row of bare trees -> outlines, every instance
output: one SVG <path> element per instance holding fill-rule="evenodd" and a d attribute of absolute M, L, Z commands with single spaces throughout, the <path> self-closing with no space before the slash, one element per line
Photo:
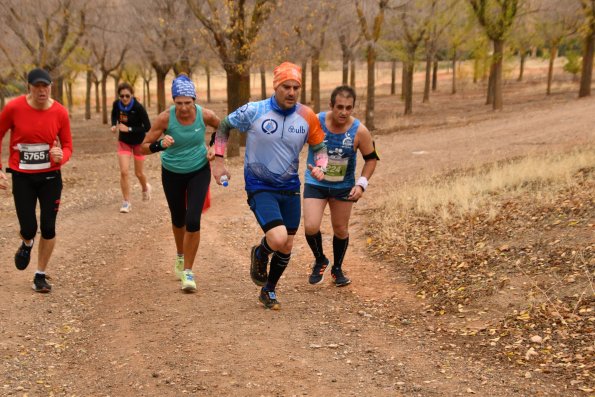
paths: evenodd
<path fill-rule="evenodd" d="M 342 82 L 355 85 L 355 62 L 358 58 L 367 60 L 367 79 L 365 123 L 374 130 L 375 66 L 377 59 L 390 60 L 393 65 L 391 93 L 396 94 L 396 63 L 402 63 L 401 90 L 405 115 L 413 113 L 413 75 L 416 64 L 424 63 L 426 72 L 422 101 L 429 102 L 431 91 L 436 89 L 438 60 L 452 62 L 452 93 L 456 92 L 458 62 L 462 59 L 474 59 L 474 81 L 487 73 L 486 103 L 500 110 L 503 106 L 503 60 L 513 52 L 520 60 L 519 79 L 523 78 L 524 64 L 527 54 L 540 47 L 549 53 L 550 63 L 547 93 L 550 93 L 554 61 L 561 46 L 581 45 L 582 63 L 579 97 L 590 96 L 595 39 L 595 0 L 376 0 L 304 0 L 300 2 L 285 0 L 127 0 L 108 0 L 99 4 L 88 0 L 4 0 L 0 5 L 0 29 L 3 39 L 0 43 L 0 98 L 35 65 L 48 69 L 55 80 L 54 96 L 62 102 L 65 96 L 70 107 L 73 102 L 73 83 L 82 76 L 86 79 L 85 116 L 91 118 L 92 91 L 95 87 L 96 109 L 101 111 L 103 122 L 107 123 L 107 85 L 110 77 L 115 84 L 124 79 L 133 83 L 142 79 L 143 99 L 150 107 L 152 78 L 156 80 L 157 112 L 166 107 L 165 81 L 168 73 L 190 73 L 203 67 L 209 84 L 211 70 L 217 63 L 226 73 L 228 110 L 232 111 L 250 99 L 250 70 L 261 70 L 262 97 L 266 96 L 266 70 L 285 59 L 304 65 L 304 76 L 310 79 L 310 101 L 315 111 L 320 111 L 320 67 L 330 59 L 342 59 Z M 307 90 L 304 84 L 302 101 L 307 101 Z"/>

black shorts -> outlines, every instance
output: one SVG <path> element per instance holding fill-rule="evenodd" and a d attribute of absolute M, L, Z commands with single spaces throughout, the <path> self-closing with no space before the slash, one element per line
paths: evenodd
<path fill-rule="evenodd" d="M 352 187 L 348 188 L 341 188 L 337 189 L 310 184 L 305 184 L 304 189 L 303 198 L 326 199 L 334 199 L 342 201 L 352 201 L 347 198 L 352 190 Z"/>
<path fill-rule="evenodd" d="M 25 173 L 13 170 L 9 170 L 12 174 L 12 191 L 15 203 L 16 211 L 20 226 L 20 234 L 24 239 L 29 240 L 33 239 L 37 232 L 36 206 L 38 201 L 40 205 L 40 228 L 42 237 L 47 240 L 55 238 L 55 227 L 57 215 L 59 208 L 62 189 L 63 185 L 60 170 L 46 172 L 34 173 Z"/>
<path fill-rule="evenodd" d="M 203 167 L 196 171 L 185 174 L 182 174 L 169 171 L 162 167 L 162 183 L 167 202 L 170 210 L 172 223 L 175 227 L 179 228 L 186 227 L 187 232 L 195 232 L 200 231 L 202 209 L 208 192 L 211 176 L 210 166 L 208 163 Z"/>

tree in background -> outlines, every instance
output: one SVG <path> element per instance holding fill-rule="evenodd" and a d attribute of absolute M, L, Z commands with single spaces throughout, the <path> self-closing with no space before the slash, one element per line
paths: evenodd
<path fill-rule="evenodd" d="M 473 35 L 471 33 L 476 25 L 473 22 L 469 15 L 470 11 L 468 13 L 462 12 L 455 12 L 453 21 L 446 29 L 444 36 L 446 39 L 447 56 L 450 58 L 452 71 L 451 90 L 451 94 L 455 94 L 457 90 L 458 64 L 459 58 L 463 52 L 470 53 Z"/>
<path fill-rule="evenodd" d="M 430 0 L 423 6 L 428 10 L 427 21 L 428 25 L 425 30 L 426 33 L 424 39 L 426 68 L 425 81 L 423 95 L 423 103 L 429 102 L 432 76 L 433 71 L 435 71 L 434 64 L 437 68 L 436 55 L 440 41 L 449 25 L 453 23 L 455 15 L 461 12 L 458 6 L 459 0 Z M 437 80 L 434 77 L 434 82 Z"/>
<path fill-rule="evenodd" d="M 486 104 L 492 104 L 494 110 L 501 110 L 503 107 L 503 64 L 505 40 L 513 24 L 517 14 L 520 0 L 468 0 L 479 23 L 483 28 L 485 33 L 492 42 L 493 46 L 493 53 L 488 86 L 488 91 Z"/>
<path fill-rule="evenodd" d="M 423 0 L 408 3 L 402 7 L 398 17 L 398 30 L 399 44 L 404 55 L 403 62 L 402 85 L 402 94 L 405 106 L 404 112 L 405 116 L 413 113 L 413 81 L 416 59 L 418 50 L 423 40 L 426 36 L 426 32 L 429 25 L 429 20 L 432 15 L 427 9 Z"/>
<path fill-rule="evenodd" d="M 538 34 L 549 53 L 549 58 L 547 80 L 546 95 L 550 95 L 554 69 L 554 62 L 558 55 L 559 48 L 566 38 L 574 34 L 578 31 L 580 20 L 580 11 L 578 3 L 568 4 L 552 0 L 546 0 L 544 7 L 540 10 L 537 25 Z"/>
<path fill-rule="evenodd" d="M 334 7 L 331 3 L 315 1 L 311 4 L 307 3 L 301 3 L 306 6 L 301 12 L 302 18 L 298 18 L 294 30 L 305 45 L 308 51 L 311 61 L 311 97 L 312 107 L 315 113 L 320 112 L 320 67 L 321 55 L 325 45 L 326 35 L 330 17 L 334 11 Z"/>
<path fill-rule="evenodd" d="M 355 5 L 359 21 L 361 32 L 365 40 L 366 47 L 367 69 L 368 71 L 366 103 L 365 124 L 370 131 L 375 129 L 374 117 L 375 99 L 375 68 L 377 53 L 376 45 L 380 37 L 384 20 L 385 12 L 389 5 L 389 0 L 377 0 L 372 15 L 372 22 L 371 27 L 368 21 L 370 17 L 366 14 L 370 13 L 369 7 L 365 8 L 361 0 L 355 0 Z"/>
<path fill-rule="evenodd" d="M 53 79 L 52 96 L 61 103 L 63 102 L 63 78 L 66 72 L 61 68 L 66 60 L 78 46 L 86 31 L 86 2 L 82 0 L 47 0 L 43 1 L 23 0 L 3 0 L 0 4 L 0 11 L 1 21 L 14 35 L 19 43 L 21 48 L 28 56 L 30 64 L 48 70 Z"/>
<path fill-rule="evenodd" d="M 250 10 L 246 0 L 228 0 L 224 3 L 213 0 L 187 0 L 187 4 L 194 15 L 210 34 L 210 42 L 218 56 L 227 77 L 227 96 L 228 114 L 249 101 L 250 97 L 250 70 L 254 43 L 262 26 L 268 19 L 275 5 L 275 0 L 255 0 L 253 6 Z M 230 157 L 239 156 L 239 138 L 235 132 L 230 139 L 227 153 Z"/>
<path fill-rule="evenodd" d="M 593 60 L 595 48 L 595 0 L 580 0 L 583 12 L 583 25 L 581 31 L 584 39 L 583 50 L 583 60 L 581 74 L 579 93 L 579 98 L 585 97 L 591 95 L 591 86 L 592 78 Z"/>

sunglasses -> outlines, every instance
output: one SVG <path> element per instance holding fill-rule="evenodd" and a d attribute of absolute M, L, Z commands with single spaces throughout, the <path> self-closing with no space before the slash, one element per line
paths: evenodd
<path fill-rule="evenodd" d="M 118 97 L 122 98 L 120 99 L 129 98 L 132 96 L 127 94 L 123 94 Z"/>

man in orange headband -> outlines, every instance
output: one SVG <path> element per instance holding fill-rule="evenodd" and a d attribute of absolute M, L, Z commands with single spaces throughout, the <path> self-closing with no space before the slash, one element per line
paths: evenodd
<path fill-rule="evenodd" d="M 281 83 L 290 80 L 297 81 L 301 89 L 302 79 L 302 71 L 300 67 L 292 63 L 288 62 L 284 62 L 278 66 L 274 69 L 273 86 L 276 91 L 278 87 Z"/>
<path fill-rule="evenodd" d="M 313 150 L 313 164 L 308 164 L 312 177 L 323 180 L 328 159 L 324 142 L 324 135 L 317 117 L 311 109 L 297 102 L 301 87 L 301 69 L 292 63 L 284 62 L 275 69 L 273 82 L 275 93 L 270 99 L 248 103 L 227 116 L 218 127 L 215 140 L 215 157 L 212 172 L 216 182 L 220 184 L 222 174 L 231 177 L 224 164 L 223 158 L 230 130 L 234 128 L 247 134 L 244 170 L 245 183 L 249 205 L 265 235 L 259 244 L 253 247 L 251 253 L 251 277 L 255 284 L 262 287 L 259 298 L 266 308 L 277 310 L 281 307 L 276 298 L 275 288 L 290 259 L 294 238 L 300 223 L 301 213 L 299 169 L 299 153 L 307 142 Z M 270 256 L 270 267 L 267 271 Z"/>

